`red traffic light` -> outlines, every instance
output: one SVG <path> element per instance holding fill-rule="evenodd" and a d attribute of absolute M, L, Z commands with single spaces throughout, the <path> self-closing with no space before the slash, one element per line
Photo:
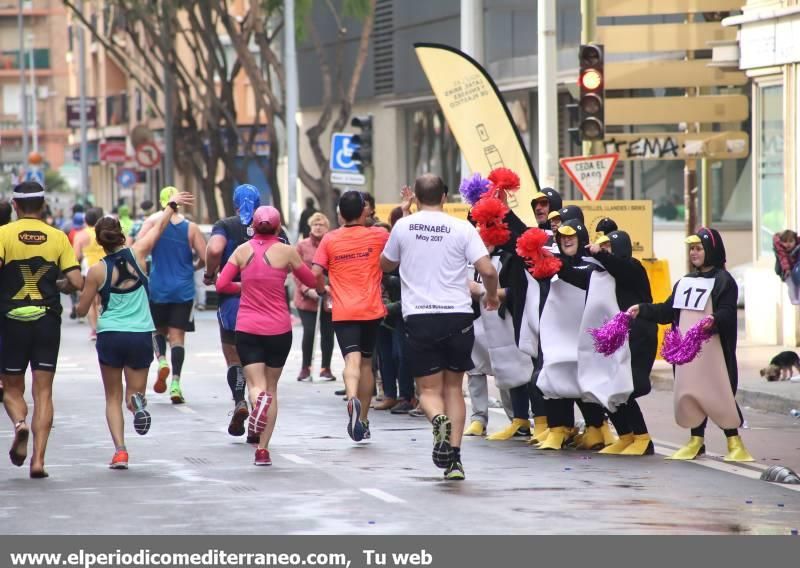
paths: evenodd
<path fill-rule="evenodd" d="M 602 74 L 597 69 L 586 69 L 580 77 L 581 86 L 586 90 L 593 91 L 598 89 L 602 86 L 603 80 Z"/>

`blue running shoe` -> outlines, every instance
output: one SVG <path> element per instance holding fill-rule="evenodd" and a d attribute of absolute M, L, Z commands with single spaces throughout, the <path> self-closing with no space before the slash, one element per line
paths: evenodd
<path fill-rule="evenodd" d="M 347 429 L 348 433 L 352 440 L 358 442 L 364 439 L 364 427 L 360 419 L 361 407 L 360 401 L 356 398 L 351 398 L 347 404 L 347 408 L 349 417 Z"/>
<path fill-rule="evenodd" d="M 136 393 L 131 397 L 131 401 L 134 411 L 134 430 L 140 435 L 144 435 L 148 433 L 151 425 L 151 415 L 146 409 L 147 402 L 145 396 L 141 393 Z"/>

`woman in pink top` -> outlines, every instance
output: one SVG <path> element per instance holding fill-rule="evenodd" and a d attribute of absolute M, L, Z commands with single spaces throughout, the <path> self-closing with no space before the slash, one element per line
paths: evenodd
<path fill-rule="evenodd" d="M 252 406 L 248 427 L 260 437 L 255 457 L 255 465 L 272 465 L 267 447 L 275 425 L 277 414 L 277 384 L 292 345 L 292 327 L 283 285 L 290 271 L 306 286 L 315 286 L 315 278 L 295 249 L 280 242 L 278 235 L 281 228 L 280 213 L 272 206 L 261 206 L 256 211 L 253 219 L 254 237 L 236 249 L 218 278 L 216 288 L 219 293 L 242 294 L 236 324 L 236 348 L 242 363 Z M 232 281 L 241 272 L 241 284 Z"/>

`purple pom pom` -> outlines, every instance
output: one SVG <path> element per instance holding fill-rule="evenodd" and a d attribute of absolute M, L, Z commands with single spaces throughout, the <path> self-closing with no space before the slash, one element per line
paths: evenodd
<path fill-rule="evenodd" d="M 707 324 L 712 321 L 710 317 L 705 317 L 687 331 L 686 335 L 682 338 L 679 330 L 675 327 L 665 335 L 664 342 L 662 348 L 662 357 L 669 363 L 676 365 L 683 365 L 692 361 L 698 356 L 702 349 L 703 344 L 709 340 L 712 336 L 710 329 L 706 329 Z"/>
<path fill-rule="evenodd" d="M 466 202 L 473 205 L 479 200 L 481 196 L 489 190 L 490 184 L 489 180 L 482 177 L 479 173 L 476 173 L 471 176 L 463 179 L 459 187 L 459 191 Z"/>
<path fill-rule="evenodd" d="M 626 312 L 620 312 L 607 322 L 601 327 L 587 330 L 592 336 L 594 341 L 595 351 L 602 354 L 607 357 L 612 355 L 619 349 L 620 349 L 629 336 L 632 319 Z"/>

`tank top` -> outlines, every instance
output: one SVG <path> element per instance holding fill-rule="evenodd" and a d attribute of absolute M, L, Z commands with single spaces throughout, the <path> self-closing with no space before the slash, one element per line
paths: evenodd
<path fill-rule="evenodd" d="M 86 230 L 89 236 L 90 240 L 89 244 L 83 248 L 83 254 L 87 264 L 87 267 L 90 267 L 102 260 L 106 254 L 104 248 L 97 243 L 95 229 L 94 227 L 87 227 Z"/>
<path fill-rule="evenodd" d="M 140 268 L 131 250 L 126 247 L 116 252 L 108 255 L 102 260 L 106 268 L 106 276 L 105 281 L 99 292 L 101 298 L 102 310 L 97 322 L 97 333 L 114 331 L 123 332 L 151 332 L 155 330 L 149 307 L 148 288 L 148 278 Z M 136 281 L 130 288 L 119 288 L 120 284 L 127 281 Z M 114 268 L 117 268 L 117 282 L 112 282 Z M 133 272 L 129 271 L 129 266 L 133 267 Z"/>
<path fill-rule="evenodd" d="M 180 223 L 168 225 L 152 251 L 152 267 L 150 279 L 150 299 L 155 303 L 184 303 L 193 301 L 195 295 L 192 253 L 188 238 L 189 222 L 184 219 Z"/>
<path fill-rule="evenodd" d="M 276 269 L 267 262 L 266 253 L 275 243 L 280 242 L 277 236 L 267 236 L 257 235 L 249 241 L 253 251 L 252 261 L 241 271 L 241 298 L 236 327 L 237 331 L 260 335 L 279 335 L 291 331 L 291 322 L 286 299 L 284 285 L 289 268 Z"/>

